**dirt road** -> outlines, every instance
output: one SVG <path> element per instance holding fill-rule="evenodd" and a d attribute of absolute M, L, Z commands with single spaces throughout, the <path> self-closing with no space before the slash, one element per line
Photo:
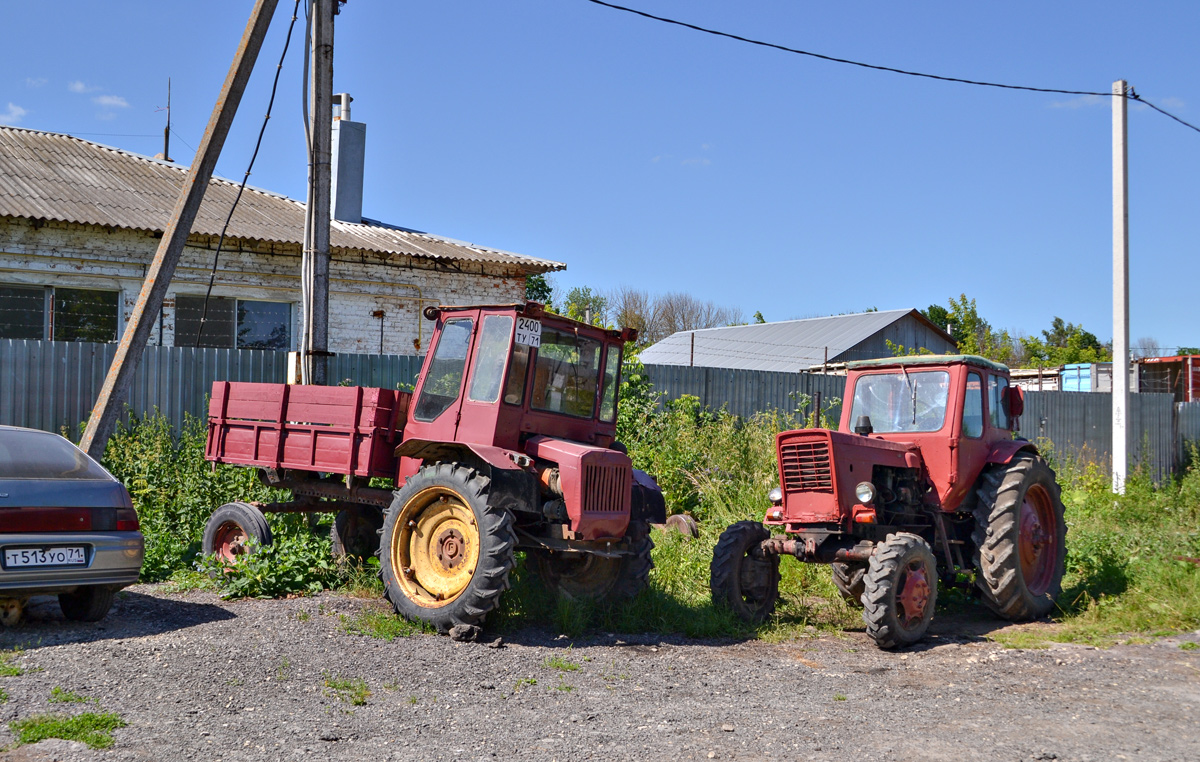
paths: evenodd
<path fill-rule="evenodd" d="M 43 712 L 118 712 L 128 725 L 113 732 L 113 748 L 97 751 L 66 741 L 46 741 L 7 752 L 10 760 L 593 760 L 760 760 L 1189 760 L 1200 760 L 1200 650 L 1185 650 L 1180 643 L 1200 641 L 1197 634 L 1102 650 L 1073 646 L 1009 651 L 974 634 L 1000 625 L 974 617 L 935 619 L 934 635 L 919 648 L 899 653 L 879 652 L 860 632 L 784 644 L 709 642 L 603 633 L 573 642 L 540 630 L 508 634 L 497 648 L 424 634 L 388 641 L 345 632 L 344 619 L 379 603 L 331 595 L 289 600 L 223 602 L 210 593 L 167 595 L 152 585 L 127 590 L 106 621 L 93 625 L 66 624 L 52 598 L 34 604 L 21 627 L 0 631 L 0 649 L 24 648 L 9 660 L 25 672 L 0 678 L 7 701 L 0 704 L 0 746 L 14 741 L 7 722 Z M 50 702 L 55 688 L 89 699 L 86 703 Z"/>

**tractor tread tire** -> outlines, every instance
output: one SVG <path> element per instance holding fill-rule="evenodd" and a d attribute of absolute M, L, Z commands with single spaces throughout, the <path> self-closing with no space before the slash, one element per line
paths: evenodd
<path fill-rule="evenodd" d="M 1010 463 L 991 466 L 981 475 L 976 491 L 975 522 L 972 539 L 975 555 L 976 582 L 986 606 L 1000 617 L 1013 621 L 1029 621 L 1049 614 L 1053 609 L 1055 600 L 1060 593 L 1065 561 L 1065 543 L 1066 527 L 1060 489 L 1054 472 L 1040 456 L 1025 454 L 1014 457 Z M 1056 568 L 1048 590 L 1043 595 L 1034 595 L 1028 588 L 1022 576 L 1019 542 L 1021 509 L 1027 490 L 1038 483 L 1049 492 L 1055 515 Z"/>
<path fill-rule="evenodd" d="M 710 567 L 710 586 L 713 603 L 729 608 L 743 621 L 757 623 L 766 620 L 774 611 L 778 600 L 780 579 L 779 556 L 773 555 L 758 563 L 766 564 L 766 587 L 764 600 L 747 601 L 743 596 L 742 583 L 742 567 L 753 548 L 770 538 L 770 533 L 762 523 L 754 521 L 742 521 L 729 526 L 721 535 L 714 549 Z"/>
<path fill-rule="evenodd" d="M 512 514 L 506 509 L 488 504 L 489 478 L 467 466 L 455 463 L 440 462 L 424 466 L 395 493 L 392 505 L 387 509 L 380 533 L 381 539 L 378 555 L 380 562 L 379 576 L 384 584 L 386 598 L 391 602 L 396 613 L 409 620 L 428 622 L 444 635 L 455 625 L 482 626 L 487 615 L 497 607 L 502 593 L 509 589 L 517 541 Z M 391 541 L 397 520 L 409 500 L 427 486 L 439 486 L 455 491 L 471 510 L 478 525 L 479 547 L 477 565 L 471 580 L 460 594 L 444 606 L 426 607 L 414 603 L 405 593 L 392 566 Z"/>
<path fill-rule="evenodd" d="M 580 554 L 555 553 L 543 550 L 527 550 L 527 565 L 546 587 L 562 598 L 589 600 L 605 603 L 613 603 L 634 598 L 648 586 L 650 573 L 653 568 L 652 552 L 654 545 L 649 532 L 649 525 L 644 522 L 630 522 L 625 536 L 631 540 L 633 553 L 619 558 L 605 558 L 595 557 L 585 560 L 578 571 L 574 568 L 580 560 Z"/>
<path fill-rule="evenodd" d="M 896 649 L 917 643 L 926 632 L 936 604 L 937 584 L 936 562 L 932 550 L 924 539 L 912 533 L 897 532 L 888 534 L 884 542 L 878 544 L 871 557 L 863 579 L 864 591 L 862 596 L 863 616 L 868 635 L 882 649 Z M 925 556 L 931 591 L 923 621 L 918 627 L 907 630 L 900 626 L 897 614 L 897 596 L 899 592 L 895 588 L 900 568 L 906 559 L 911 559 L 914 553 Z"/>
<path fill-rule="evenodd" d="M 361 529 L 351 535 L 347 534 L 351 520 L 350 509 L 343 509 L 336 514 L 330 528 L 331 551 L 333 556 L 338 559 L 351 558 L 365 559 L 379 552 L 379 538 L 382 532 L 383 512 L 377 506 L 361 505 L 355 509 L 358 513 L 357 522 L 367 522 L 372 528 L 365 532 Z"/>
<path fill-rule="evenodd" d="M 865 590 L 865 584 L 864 580 L 868 567 L 861 565 L 835 562 L 831 564 L 833 583 L 847 604 L 855 608 L 862 608 L 862 597 Z"/>
<path fill-rule="evenodd" d="M 214 510 L 206 524 L 202 537 L 202 553 L 206 556 L 213 554 L 216 535 L 219 528 L 224 524 L 232 521 L 241 527 L 249 537 L 255 538 L 260 546 L 272 545 L 273 539 L 272 531 L 263 512 L 255 506 L 245 502 L 238 501 L 224 504 Z"/>

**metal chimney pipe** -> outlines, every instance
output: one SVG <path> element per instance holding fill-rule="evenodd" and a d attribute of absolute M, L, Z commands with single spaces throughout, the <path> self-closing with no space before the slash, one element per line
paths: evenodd
<path fill-rule="evenodd" d="M 339 93 L 334 95 L 334 99 L 338 102 L 339 108 L 339 113 L 338 120 L 345 121 L 351 121 L 351 114 L 350 105 L 353 100 L 352 96 L 347 93 Z"/>

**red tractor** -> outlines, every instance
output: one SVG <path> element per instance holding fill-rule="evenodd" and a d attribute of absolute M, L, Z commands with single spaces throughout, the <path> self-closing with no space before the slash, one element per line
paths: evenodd
<path fill-rule="evenodd" d="M 773 612 L 778 596 L 780 555 L 791 555 L 804 562 L 831 564 L 835 584 L 849 604 L 862 606 L 868 635 L 882 648 L 903 647 L 922 639 L 934 613 L 939 581 L 951 586 L 973 579 L 984 603 L 1003 618 L 1020 621 L 1041 617 L 1052 610 L 1064 571 L 1066 528 L 1057 477 L 1030 442 L 1013 438 L 1023 406 L 1022 390 L 1009 384 L 1008 368 L 977 356 L 917 356 L 851 363 L 848 368 L 840 430 L 809 429 L 783 432 L 776 437 L 780 486 L 772 490 L 764 522 L 738 521 L 722 533 L 710 564 L 713 601 L 725 604 L 746 621 L 761 621 Z"/>
<path fill-rule="evenodd" d="M 424 314 L 437 322 L 414 393 L 384 389 L 217 382 L 212 389 L 206 457 L 212 461 L 259 467 L 264 483 L 292 491 L 292 501 L 273 504 L 230 503 L 216 509 L 205 528 L 203 550 L 233 560 L 246 551 L 248 537 L 264 545 L 272 540 L 263 512 L 337 512 L 332 533 L 335 552 L 363 555 L 377 552 L 386 595 L 401 616 L 427 621 L 443 632 L 457 625 L 478 626 L 498 604 L 519 549 L 546 585 L 567 596 L 609 599 L 632 596 L 645 586 L 652 564 L 649 525 L 665 521 L 665 501 L 653 478 L 636 469 L 615 436 L 622 350 L 637 333 L 603 329 L 544 312 L 540 304 L 428 308 Z M 371 478 L 391 480 L 395 491 L 368 484 Z"/>

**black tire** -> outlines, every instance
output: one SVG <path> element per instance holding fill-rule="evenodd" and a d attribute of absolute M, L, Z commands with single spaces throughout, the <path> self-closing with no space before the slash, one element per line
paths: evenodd
<path fill-rule="evenodd" d="M 397 491 L 384 519 L 379 550 L 380 572 L 386 595 L 397 613 L 408 619 L 428 622 L 444 634 L 457 625 L 479 626 L 499 602 L 501 593 L 508 589 L 516 542 L 512 515 L 505 509 L 487 505 L 489 479 L 468 467 L 448 462 L 424 467 Z"/>
<path fill-rule="evenodd" d="M 630 522 L 625 536 L 631 540 L 633 554 L 615 558 L 600 557 L 592 554 L 555 552 L 542 550 L 527 551 L 527 561 L 531 562 L 534 571 L 547 587 L 563 598 L 612 602 L 633 598 L 648 585 L 649 573 L 653 567 L 652 552 L 654 544 L 649 535 L 649 525 L 644 522 Z"/>
<path fill-rule="evenodd" d="M 373 506 L 361 505 L 337 512 L 330 530 L 330 536 L 333 556 L 338 559 L 347 558 L 365 559 L 378 553 L 380 542 L 380 533 L 383 523 L 383 511 Z"/>
<path fill-rule="evenodd" d="M 714 604 L 726 606 L 744 621 L 755 623 L 763 621 L 773 613 L 779 596 L 779 556 L 773 555 L 763 556 L 754 552 L 763 541 L 770 538 L 770 533 L 760 522 L 742 521 L 729 526 L 721 535 L 714 549 L 710 569 L 710 586 Z"/>
<path fill-rule="evenodd" d="M 73 593 L 62 593 L 58 595 L 61 610 L 65 618 L 72 621 L 87 622 L 95 622 L 104 619 L 111 607 L 116 592 L 115 588 L 99 586 L 78 587 Z"/>
<path fill-rule="evenodd" d="M 1008 463 L 989 467 L 980 478 L 974 512 L 975 526 L 972 537 L 975 550 L 976 582 L 985 604 L 999 616 L 1014 621 L 1025 621 L 1045 616 L 1053 610 L 1055 600 L 1060 593 L 1066 554 L 1064 509 L 1055 473 L 1040 456 L 1021 454 Z"/>
<path fill-rule="evenodd" d="M 864 578 L 863 619 L 867 626 L 867 633 L 881 649 L 901 648 L 917 642 L 923 637 L 933 616 L 936 603 L 938 579 L 936 562 L 931 548 L 923 538 L 911 533 L 893 533 L 875 547 Z"/>
<path fill-rule="evenodd" d="M 217 555 L 231 563 L 246 552 L 245 542 L 250 538 L 255 539 L 260 546 L 270 545 L 273 541 L 272 532 L 264 514 L 256 506 L 243 502 L 235 502 L 222 505 L 212 513 L 203 532 L 202 543 L 202 551 L 204 555 Z"/>
<path fill-rule="evenodd" d="M 842 563 L 831 563 L 833 583 L 847 604 L 856 608 L 862 608 L 862 598 L 865 588 L 864 578 L 867 570 L 865 566 Z"/>

